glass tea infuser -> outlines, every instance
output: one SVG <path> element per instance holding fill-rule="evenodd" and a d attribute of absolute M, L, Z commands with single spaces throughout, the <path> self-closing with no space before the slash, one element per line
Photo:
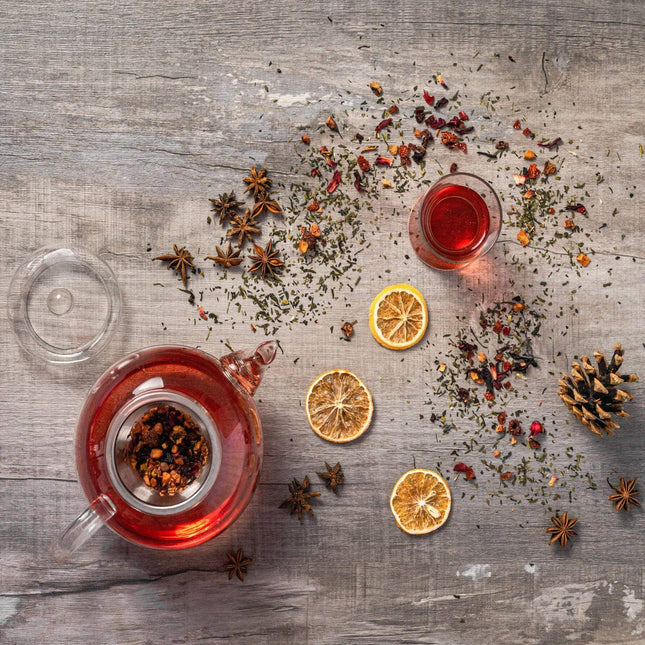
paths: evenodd
<path fill-rule="evenodd" d="M 260 421 L 252 396 L 277 351 L 277 343 L 270 340 L 253 351 L 237 351 L 217 359 L 200 350 L 177 346 L 160 346 L 140 350 L 113 364 L 93 385 L 81 411 L 76 432 L 76 463 L 81 485 L 91 505 L 69 526 L 53 549 L 56 559 L 63 561 L 104 524 L 133 543 L 160 549 L 179 549 L 197 545 L 217 535 L 239 517 L 249 501 L 258 480 L 262 458 L 262 433 Z M 118 319 L 120 299 L 117 283 L 108 266 L 85 250 L 52 248 L 39 250 L 19 268 L 14 277 L 9 296 L 9 315 L 19 342 L 29 352 L 52 363 L 73 363 L 86 360 L 104 347 Z"/>

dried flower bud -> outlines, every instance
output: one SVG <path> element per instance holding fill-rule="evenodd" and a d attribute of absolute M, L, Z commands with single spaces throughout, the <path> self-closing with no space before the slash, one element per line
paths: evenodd
<path fill-rule="evenodd" d="M 338 132 L 338 127 L 336 122 L 332 116 L 329 116 L 325 122 L 329 129 L 333 131 Z"/>

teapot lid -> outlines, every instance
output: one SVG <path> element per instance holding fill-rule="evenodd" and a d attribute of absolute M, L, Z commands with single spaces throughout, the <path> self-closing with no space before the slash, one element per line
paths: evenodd
<path fill-rule="evenodd" d="M 22 347 L 32 355 L 51 363 L 68 364 L 83 362 L 93 357 L 107 345 L 117 325 L 121 304 L 119 288 L 114 274 L 109 266 L 86 249 L 65 247 L 47 246 L 37 250 L 18 267 L 11 281 L 8 298 L 8 314 L 17 339 Z"/>

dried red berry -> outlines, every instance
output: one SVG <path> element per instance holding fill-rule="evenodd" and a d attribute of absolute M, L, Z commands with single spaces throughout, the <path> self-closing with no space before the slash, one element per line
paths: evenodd
<path fill-rule="evenodd" d="M 544 432 L 544 430 L 543 425 L 537 420 L 533 422 L 532 423 L 530 427 L 530 436 L 532 437 L 543 432 Z"/>
<path fill-rule="evenodd" d="M 371 169 L 370 163 L 364 156 L 360 155 L 357 160 L 359 168 L 363 171 L 367 171 Z"/>

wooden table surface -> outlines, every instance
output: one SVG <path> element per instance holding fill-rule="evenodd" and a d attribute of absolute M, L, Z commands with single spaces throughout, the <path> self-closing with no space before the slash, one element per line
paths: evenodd
<path fill-rule="evenodd" d="M 606 477 L 644 477 L 644 391 L 638 382 L 630 387 L 635 397 L 617 435 L 601 440 L 577 426 L 556 396 L 557 376 L 575 356 L 624 344 L 626 371 L 643 371 L 643 270 L 642 197 L 645 97 L 641 72 L 645 49 L 645 9 L 639 1 L 432 2 L 224 2 L 5 0 L 0 6 L 0 292 L 7 293 L 11 273 L 31 250 L 52 242 L 85 246 L 111 264 L 123 292 L 122 322 L 110 346 L 91 363 L 75 368 L 48 368 L 20 352 L 6 317 L 0 319 L 1 378 L 0 487 L 0 643 L 398 643 L 645 644 L 643 510 L 617 516 L 607 498 Z M 459 276 L 435 273 L 415 259 L 402 232 L 417 190 L 375 203 L 384 213 L 360 258 L 362 280 L 350 296 L 333 301 L 317 324 L 279 324 L 280 353 L 257 395 L 265 433 L 265 460 L 257 492 L 242 518 L 221 536 L 197 548 L 171 553 L 136 547 L 104 529 L 62 566 L 47 556 L 47 547 L 86 503 L 77 479 L 73 451 L 76 420 L 90 385 L 109 364 L 136 348 L 165 342 L 199 346 L 216 355 L 225 353 L 224 340 L 239 349 L 259 344 L 265 336 L 251 332 L 248 317 L 223 312 L 210 337 L 170 274 L 149 259 L 177 242 L 211 253 L 219 239 L 214 225 L 207 226 L 208 198 L 238 185 L 251 164 L 265 165 L 286 187 L 275 195 L 286 204 L 296 141 L 305 132 L 320 141 L 324 121 L 332 111 L 354 128 L 362 101 L 379 113 L 367 83 L 380 80 L 389 101 L 441 72 L 460 96 L 477 129 L 483 124 L 481 94 L 500 95 L 500 122 L 491 123 L 488 136 L 522 143 L 510 126 L 514 113 L 546 137 L 563 136 L 567 170 L 587 186 L 584 249 L 593 251 L 589 267 L 577 271 L 563 250 L 520 249 L 514 228 L 505 229 L 491 257 Z M 547 417 L 550 446 L 574 445 L 597 484 L 597 491 L 581 486 L 554 506 L 579 518 L 577 540 L 562 553 L 545 535 L 550 514 L 543 504 L 485 503 L 499 483 L 478 473 L 479 489 L 451 473 L 463 437 L 429 424 L 435 359 L 448 349 L 444 335 L 457 333 L 457 316 L 473 317 L 477 302 L 540 293 L 542 281 L 550 291 L 542 335 L 535 349 L 541 361 L 527 381 L 526 419 Z M 370 432 L 358 443 L 337 447 L 315 437 L 302 412 L 305 389 L 318 372 L 344 366 L 361 375 L 374 395 L 376 413 Z M 441 469 L 450 479 L 455 503 L 448 524 L 431 536 L 408 536 L 397 528 L 387 502 L 395 480 L 414 465 Z M 403 281 L 418 285 L 430 307 L 428 339 L 400 356 L 377 346 L 366 325 L 369 303 L 382 286 Z M 463 170 L 483 174 L 502 192 L 519 160 L 489 165 L 474 144 L 459 158 L 436 143 L 426 170 L 430 181 L 455 158 Z M 314 517 L 298 520 L 279 507 L 291 478 L 307 474 L 322 494 Z M 245 582 L 229 581 L 220 569 L 228 550 L 242 546 L 254 559 Z M 314 475 L 324 460 L 343 463 L 347 483 L 335 499 Z M 357 319 L 355 337 L 348 343 L 339 340 L 340 323 Z M 239 274 L 229 274 L 222 285 L 233 286 Z"/>

